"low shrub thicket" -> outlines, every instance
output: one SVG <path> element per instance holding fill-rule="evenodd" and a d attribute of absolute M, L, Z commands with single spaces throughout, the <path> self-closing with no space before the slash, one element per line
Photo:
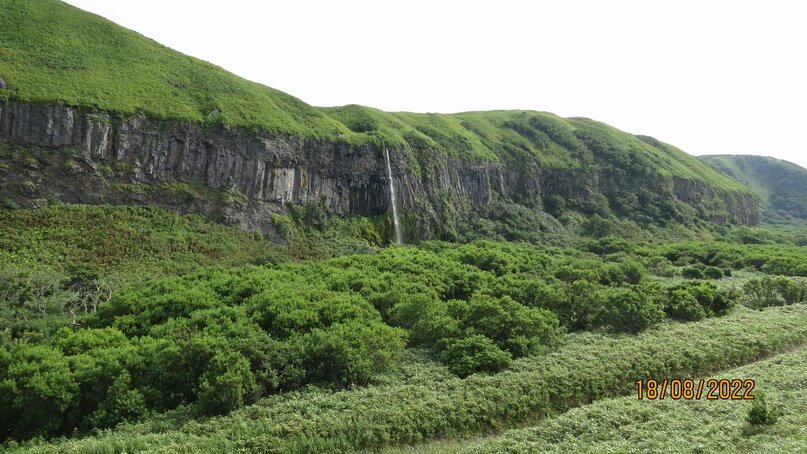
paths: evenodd
<path fill-rule="evenodd" d="M 163 451 L 178 450 L 200 452 L 219 450 L 234 452 L 339 452 L 377 449 L 391 445 L 416 443 L 436 438 L 466 436 L 533 420 L 602 398 L 632 392 L 636 379 L 688 377 L 755 360 L 807 339 L 807 306 L 796 305 L 759 311 L 749 311 L 690 324 L 673 324 L 635 336 L 610 337 L 589 333 L 572 336 L 569 343 L 551 354 L 515 361 L 513 370 L 491 375 L 476 375 L 463 380 L 441 376 L 437 379 L 335 392 L 313 390 L 272 397 L 226 416 L 188 423 L 159 421 L 130 425 L 83 440 L 69 440 L 57 447 L 62 451 L 130 451 L 140 449 Z M 40 444 L 32 447 L 34 452 L 54 449 Z"/>

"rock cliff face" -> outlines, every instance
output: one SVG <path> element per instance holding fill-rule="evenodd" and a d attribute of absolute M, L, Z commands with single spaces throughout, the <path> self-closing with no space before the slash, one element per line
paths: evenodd
<path fill-rule="evenodd" d="M 210 127 L 188 122 L 155 120 L 136 115 L 123 118 L 111 114 L 59 104 L 38 104 L 0 100 L 0 143 L 21 147 L 6 154 L 30 154 L 0 168 L 5 196 L 17 203 L 29 204 L 41 199 L 71 203 L 150 203 L 182 211 L 221 216 L 223 220 L 251 230 L 272 232 L 271 213 L 283 212 L 288 203 L 322 202 L 329 211 L 343 215 L 380 215 L 389 212 L 390 198 L 382 149 L 251 132 L 223 126 Z M 439 235 L 447 218 L 500 197 L 516 200 L 537 196 L 558 195 L 568 199 L 585 200 L 597 193 L 608 195 L 623 188 L 609 187 L 607 175 L 574 173 L 496 162 L 467 162 L 426 150 L 390 149 L 390 157 L 400 205 L 411 221 L 405 235 L 411 240 Z M 754 198 L 743 194 L 720 195 L 707 186 L 674 180 L 674 196 L 683 203 L 712 198 L 725 205 L 725 215 L 710 220 L 756 224 L 759 210 Z"/>

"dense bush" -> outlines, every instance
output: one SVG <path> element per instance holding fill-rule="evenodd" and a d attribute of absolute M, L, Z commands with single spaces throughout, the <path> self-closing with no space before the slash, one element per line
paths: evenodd
<path fill-rule="evenodd" d="M 807 338 L 807 312 L 803 306 L 768 309 L 762 312 L 748 311 L 720 319 L 709 319 L 692 324 L 672 324 L 635 336 L 611 337 L 588 333 L 574 336 L 567 345 L 548 355 L 516 360 L 512 370 L 493 375 L 475 375 L 463 380 L 432 372 L 408 381 L 332 393 L 314 390 L 271 398 L 223 417 L 187 423 L 161 420 L 128 426 L 90 438 L 66 441 L 59 448 L 74 452 L 117 449 L 129 451 L 138 446 L 164 451 L 176 448 L 194 452 L 242 450 L 285 453 L 375 451 L 391 445 L 411 444 L 439 438 L 468 436 L 540 419 L 601 398 L 634 393 L 636 377 L 691 377 L 754 360 L 764 355 L 787 349 Z M 54 448 L 43 444 L 33 450 L 47 452 Z"/>
<path fill-rule="evenodd" d="M 772 405 L 768 401 L 764 393 L 759 393 L 755 398 L 747 414 L 746 421 L 752 426 L 761 427 L 773 425 L 777 422 L 780 416 L 780 412 Z"/>
<path fill-rule="evenodd" d="M 0 340 L 0 376 L 3 437 L 51 436 L 111 426 L 182 406 L 195 416 L 225 414 L 264 397 L 314 386 L 327 390 L 367 385 L 380 374 L 389 372 L 398 354 L 408 346 L 419 347 L 460 377 L 519 367 L 521 360 L 555 354 L 567 331 L 592 331 L 636 334 L 659 324 L 666 317 L 688 322 L 726 314 L 739 296 L 698 280 L 668 288 L 650 278 L 647 271 L 683 265 L 698 269 L 745 266 L 769 267 L 777 258 L 727 245 L 702 248 L 690 244 L 640 247 L 636 252 L 625 242 L 603 236 L 585 250 L 482 241 L 465 244 L 428 242 L 416 247 L 400 247 L 317 262 L 280 263 L 229 269 L 204 269 L 177 277 L 163 277 L 128 286 L 98 304 L 105 267 L 89 261 L 50 275 L 7 266 L 0 276 L 7 285 L 0 287 L 4 326 Z M 804 291 L 790 279 L 778 278 L 773 282 L 749 283 L 746 290 L 757 306 L 804 301 Z M 72 304 L 86 304 L 87 309 L 71 314 Z M 294 215 L 319 217 L 318 210 Z M 777 288 L 774 297 L 763 293 Z M 36 423 L 47 415 L 48 423 Z"/>
<path fill-rule="evenodd" d="M 745 294 L 747 305 L 757 308 L 795 304 L 807 301 L 807 282 L 803 281 L 798 281 L 782 276 L 775 277 L 765 276 L 760 278 L 751 280 L 745 283 L 743 287 Z"/>
<path fill-rule="evenodd" d="M 477 372 L 498 372 L 508 367 L 512 361 L 511 353 L 504 351 L 489 338 L 482 335 L 472 335 L 467 337 L 457 338 L 447 338 L 441 342 L 439 358 L 456 374 L 461 377 L 465 377 Z"/>
<path fill-rule="evenodd" d="M 690 266 L 692 267 L 687 267 L 682 270 L 682 277 L 689 279 L 705 279 L 706 275 L 703 269 L 695 266 Z"/>
<path fill-rule="evenodd" d="M 788 276 L 802 276 L 807 277 L 807 248 L 797 247 L 787 243 L 755 244 L 739 244 L 723 242 L 683 242 L 642 248 L 642 255 L 662 256 L 678 266 L 693 266 L 703 271 L 709 266 L 721 268 L 726 275 L 725 270 L 737 270 L 749 267 L 770 274 L 776 274 Z"/>
<path fill-rule="evenodd" d="M 630 289 L 620 289 L 609 294 L 605 299 L 603 307 L 599 310 L 595 320 L 596 325 L 609 327 L 613 330 L 631 333 L 637 333 L 660 322 L 664 317 L 663 307 L 660 302 L 656 291 L 637 287 Z"/>
<path fill-rule="evenodd" d="M 700 320 L 706 317 L 706 312 L 703 307 L 698 301 L 693 294 L 685 289 L 676 289 L 671 292 L 666 310 L 667 315 L 671 318 L 684 321 L 695 321 Z"/>
<path fill-rule="evenodd" d="M 667 290 L 667 302 L 664 310 L 670 318 L 685 321 L 695 321 L 707 317 L 720 316 L 724 315 L 737 304 L 740 294 L 734 289 L 718 289 L 714 284 L 707 282 L 693 281 L 672 287 Z"/>

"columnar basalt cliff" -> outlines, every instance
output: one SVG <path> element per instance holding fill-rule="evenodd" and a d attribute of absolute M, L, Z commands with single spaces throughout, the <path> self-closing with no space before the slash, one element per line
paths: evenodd
<path fill-rule="evenodd" d="M 323 202 L 328 211 L 342 215 L 379 215 L 389 211 L 390 196 L 382 150 L 369 146 L 359 148 L 343 143 L 321 142 L 297 137 L 253 133 L 225 126 L 207 127 L 189 122 L 152 120 L 138 115 L 122 118 L 104 113 L 57 104 L 45 105 L 15 102 L 0 102 L 0 141 L 36 151 L 40 162 L 27 172 L 36 184 L 28 184 L 28 193 L 16 194 L 6 181 L 6 196 L 15 196 L 15 202 L 44 199 L 69 203 L 151 203 L 182 211 L 223 214 L 226 220 L 252 230 L 271 231 L 270 213 L 284 211 L 285 205 L 291 203 Z M 458 160 L 437 162 L 430 171 L 426 184 L 412 172 L 404 154 L 392 149 L 390 154 L 403 209 L 417 214 L 427 236 L 437 222 L 429 200 L 441 193 L 450 193 L 475 203 L 488 203 L 494 192 L 503 193 L 501 170 L 493 165 L 461 165 Z M 210 197 L 191 200 L 157 191 L 137 191 L 135 184 L 164 188 L 176 183 L 199 185 L 210 190 Z M 24 180 L 26 171 L 23 166 L 8 176 L 9 180 Z M 45 178 L 48 165 L 62 171 L 57 178 Z M 232 203 L 222 204 L 216 194 L 230 194 Z M 108 168 L 124 169 L 113 174 L 103 172 Z M 419 237 L 418 232 L 409 232 L 410 237 Z"/>
<path fill-rule="evenodd" d="M 390 209 L 390 191 L 383 150 L 388 150 L 405 239 L 457 238 L 478 228 L 492 231 L 518 217 L 518 230 L 547 232 L 559 226 L 546 212 L 579 226 L 577 214 L 627 218 L 642 226 L 707 222 L 755 224 L 758 219 L 758 201 L 751 190 L 682 151 L 649 137 L 635 136 L 586 118 L 562 118 L 545 112 L 525 111 L 464 112 L 454 114 L 391 112 L 355 105 L 323 108 L 312 106 L 290 95 L 244 79 L 221 68 L 170 49 L 118 25 L 57 0 L 0 0 L 0 204 L 7 206 L 62 202 L 154 204 L 185 212 L 200 212 L 251 230 L 273 231 L 272 213 L 287 211 L 289 204 L 321 203 L 326 210 L 343 215 L 379 216 L 379 228 Z"/>
<path fill-rule="evenodd" d="M 250 230 L 272 232 L 271 213 L 284 211 L 287 204 L 321 202 L 331 212 L 343 215 L 380 215 L 390 211 L 390 197 L 383 151 L 381 147 L 305 139 L 295 136 L 252 132 L 223 125 L 210 126 L 184 121 L 153 120 L 141 115 L 121 116 L 59 104 L 40 104 L 9 101 L 0 103 L 0 141 L 36 152 L 34 166 L 5 165 L 4 194 L 22 204 L 43 199 L 69 203 L 130 203 L 155 204 L 181 211 L 218 215 L 224 220 Z M 553 195 L 578 202 L 587 200 L 599 193 L 613 199 L 624 189 L 625 180 L 615 179 L 604 166 L 595 172 L 542 168 L 532 162 L 507 164 L 482 160 L 468 161 L 424 149 L 399 148 L 389 150 L 401 210 L 413 219 L 405 236 L 412 240 L 440 235 L 447 219 L 499 198 L 516 201 Z M 670 181 L 633 181 L 630 185 L 651 187 L 671 183 L 670 194 L 656 194 L 657 199 L 672 198 L 687 204 L 723 204 L 719 215 L 704 214 L 710 221 L 755 224 L 758 220 L 757 200 L 745 193 L 720 193 L 704 183 L 674 178 Z"/>

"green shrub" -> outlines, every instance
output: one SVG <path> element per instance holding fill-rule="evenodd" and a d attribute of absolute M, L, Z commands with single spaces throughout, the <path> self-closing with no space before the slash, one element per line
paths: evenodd
<path fill-rule="evenodd" d="M 9 352 L 0 347 L 0 415 L 0 436 L 5 437 L 23 438 L 48 435 L 60 429 L 64 422 L 63 418 L 76 396 L 78 389 L 68 359 L 58 350 L 46 346 L 23 343 L 16 346 Z"/>
<path fill-rule="evenodd" d="M 717 267 L 707 266 L 703 271 L 704 277 L 710 279 L 722 279 L 724 276 L 723 270 Z"/>
<path fill-rule="evenodd" d="M 620 237 L 611 236 L 607 236 L 588 242 L 587 249 L 592 252 L 599 255 L 605 255 L 619 253 L 630 253 L 636 250 L 636 244 Z"/>
<path fill-rule="evenodd" d="M 506 369 L 510 365 L 512 358 L 508 352 L 502 350 L 488 337 L 481 335 L 474 335 L 464 338 L 444 340 L 440 348 L 440 360 L 447 365 L 451 371 L 461 377 L 465 377 L 478 372 L 496 372 Z"/>
<path fill-rule="evenodd" d="M 541 352 L 543 348 L 558 345 L 563 335 L 563 331 L 556 316 L 547 310 L 527 307 L 517 303 L 508 297 L 496 298 L 487 295 L 475 294 L 468 303 L 455 302 L 449 306 L 449 313 L 459 321 L 460 330 L 470 335 L 477 334 L 485 335 L 501 348 L 509 352 L 516 358 Z"/>
<path fill-rule="evenodd" d="M 692 267 L 687 267 L 682 270 L 682 276 L 687 279 L 696 279 L 701 280 L 707 278 L 703 270 L 697 267 L 691 266 Z"/>
<path fill-rule="evenodd" d="M 701 281 L 692 281 L 668 289 L 668 299 L 665 311 L 670 317 L 684 321 L 692 321 L 703 317 L 724 316 L 730 309 L 736 305 L 739 299 L 739 293 L 732 289 L 718 289 L 714 284 Z M 692 305 L 693 301 L 701 308 L 700 310 Z"/>
<path fill-rule="evenodd" d="M 668 317 L 678 320 L 685 321 L 696 321 L 705 318 L 707 314 L 703 307 L 691 292 L 684 289 L 673 290 L 669 298 L 668 306 L 664 309 Z"/>
<path fill-rule="evenodd" d="M 775 424 L 778 420 L 780 416 L 780 412 L 772 405 L 768 402 L 765 393 L 758 393 L 755 397 L 748 411 L 746 420 L 751 426 L 760 427 L 769 426 Z"/>
<path fill-rule="evenodd" d="M 209 415 L 225 414 L 243 405 L 246 396 L 254 391 L 255 379 L 250 369 L 250 364 L 244 356 L 236 352 L 224 352 L 214 356 L 209 362 L 199 384 L 198 396 L 196 404 L 202 414 Z"/>
<path fill-rule="evenodd" d="M 616 289 L 605 298 L 604 304 L 599 310 L 595 318 L 595 325 L 608 328 L 618 332 L 637 333 L 651 326 L 658 324 L 665 316 L 662 306 L 648 293 L 637 287 L 636 289 Z"/>
<path fill-rule="evenodd" d="M 402 350 L 405 345 L 407 335 L 405 331 L 379 324 L 369 325 L 354 321 L 345 323 L 337 323 L 326 329 L 318 328 L 291 341 L 295 349 L 303 359 L 306 382 L 326 385 L 333 384 L 344 386 L 366 384 L 373 375 L 389 368 L 397 354 Z"/>
<path fill-rule="evenodd" d="M 108 389 L 106 397 L 88 418 L 87 423 L 91 428 L 104 427 L 113 427 L 123 422 L 136 421 L 148 413 L 148 407 L 144 396 L 141 391 L 132 388 L 130 373 L 124 369 Z"/>
<path fill-rule="evenodd" d="M 795 304 L 807 301 L 807 283 L 802 281 L 798 282 L 783 276 L 773 277 L 765 276 L 760 278 L 751 280 L 745 283 L 743 287 L 746 297 L 747 305 L 757 308 Z"/>

